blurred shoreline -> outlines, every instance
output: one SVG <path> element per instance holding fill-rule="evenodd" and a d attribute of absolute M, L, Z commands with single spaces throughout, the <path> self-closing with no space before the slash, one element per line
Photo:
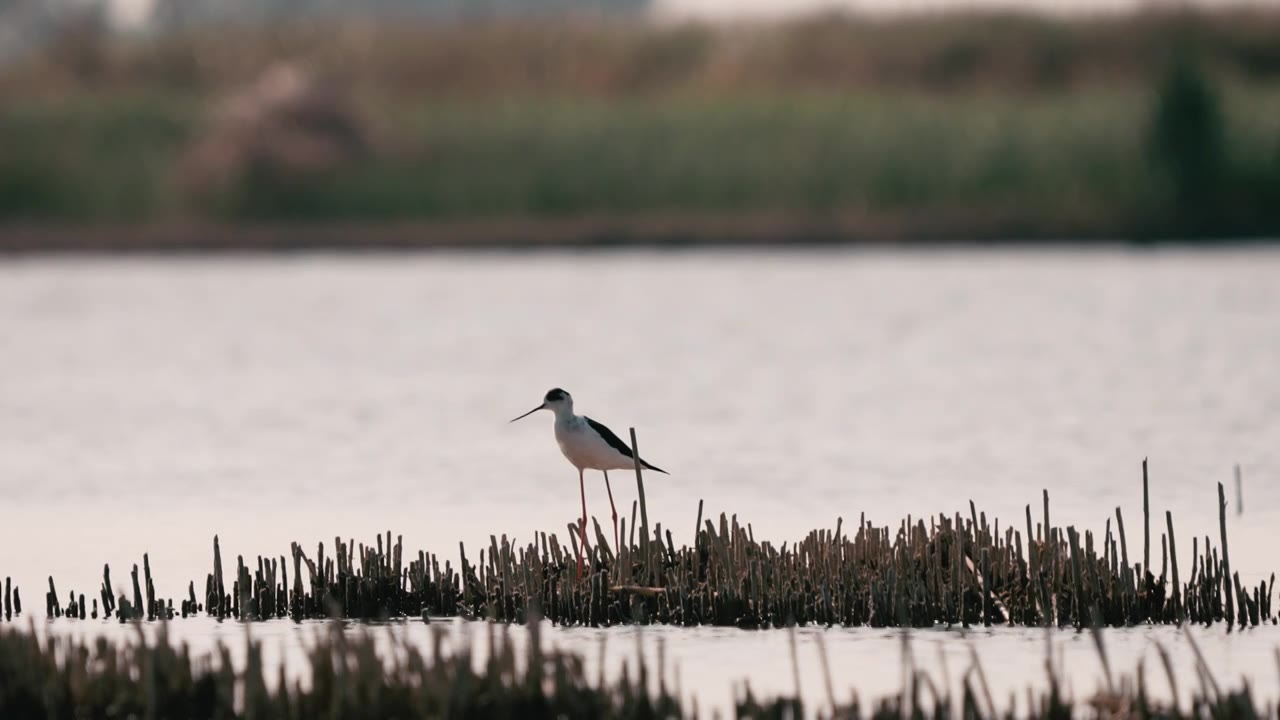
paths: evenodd
<path fill-rule="evenodd" d="M 949 218 L 932 216 L 914 224 L 898 223 L 866 217 L 822 218 L 763 216 L 732 217 L 527 219 L 384 223 L 167 224 L 74 226 L 41 224 L 8 225 L 0 229 L 0 256 L 127 254 L 215 253 L 321 251 L 504 251 L 715 248 L 742 249 L 982 247 L 1016 246 L 1035 247 L 1181 246 L 1226 248 L 1280 243 L 1279 235 L 1204 237 L 1141 237 L 1128 234 L 1080 231 L 1067 235 L 1032 235 L 1024 222 L 1016 225 L 1022 232 L 1001 229 L 1016 226 L 987 225 L 985 233 L 970 225 L 947 224 Z"/>

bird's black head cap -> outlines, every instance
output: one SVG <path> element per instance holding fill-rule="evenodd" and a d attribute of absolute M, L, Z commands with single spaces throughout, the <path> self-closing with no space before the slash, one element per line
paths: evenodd
<path fill-rule="evenodd" d="M 568 393 L 562 389 L 556 388 L 547 392 L 544 398 L 544 402 L 557 402 L 563 400 L 568 397 Z"/>

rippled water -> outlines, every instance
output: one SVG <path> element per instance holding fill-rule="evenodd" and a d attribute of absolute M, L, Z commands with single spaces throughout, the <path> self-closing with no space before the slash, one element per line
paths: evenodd
<path fill-rule="evenodd" d="M 624 433 L 635 425 L 644 455 L 673 473 L 646 482 L 650 515 L 684 542 L 693 530 L 698 500 L 752 523 L 755 536 L 787 541 L 838 519 L 894 523 L 906 516 L 966 509 L 969 500 L 1004 523 L 1023 523 L 1023 508 L 1049 489 L 1055 522 L 1100 530 L 1119 504 L 1125 508 L 1130 548 L 1141 547 L 1141 458 L 1151 457 L 1153 529 L 1173 511 L 1182 563 L 1190 563 L 1190 536 L 1218 535 L 1216 482 L 1228 483 L 1232 566 L 1253 581 L 1273 571 L 1280 506 L 1280 252 L 1266 248 L 1214 252 L 1025 250 L 407 255 L 5 260 L 0 269 L 0 573 L 14 576 L 35 604 L 51 572 L 65 590 L 92 591 L 109 561 L 118 580 L 148 550 L 160 594 L 179 596 L 210 568 L 212 535 L 220 533 L 226 556 L 286 553 L 291 540 L 369 539 L 381 529 L 403 534 L 407 545 L 449 554 L 461 539 L 476 548 L 492 531 L 529 539 L 535 530 L 562 529 L 577 513 L 576 473 L 558 453 L 546 413 L 508 425 L 554 385 L 571 390 L 580 410 Z M 607 520 L 607 499 L 597 474 L 588 487 L 589 510 Z M 1231 468 L 1244 469 L 1244 514 L 1236 514 Z M 613 488 L 628 509 L 635 490 L 625 478 Z"/>

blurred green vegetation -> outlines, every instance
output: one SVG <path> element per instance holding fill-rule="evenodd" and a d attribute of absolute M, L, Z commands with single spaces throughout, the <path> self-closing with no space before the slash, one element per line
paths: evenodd
<path fill-rule="evenodd" d="M 74 97 L 8 105 L 0 109 L 0 219 L 142 220 L 174 208 L 174 190 L 167 177 L 182 148 L 194 132 L 200 115 L 194 103 L 176 101 L 170 97 Z"/>
<path fill-rule="evenodd" d="M 221 210 L 234 216 L 389 217 L 543 216 L 598 211 L 615 213 L 785 211 L 835 211 L 845 208 L 892 211 L 954 206 L 997 211 L 1004 205 L 1034 205 L 1050 219 L 1104 214 L 1118 205 L 1136 207 L 1146 201 L 1158 168 L 1147 168 L 1141 151 L 1145 104 L 1141 98 L 1096 92 L 1021 100 L 967 96 L 950 99 L 882 94 L 841 97 L 794 95 L 784 97 L 705 100 L 482 103 L 402 108 L 395 133 L 412 139 L 385 158 L 301 183 L 249 184 Z M 1280 137 L 1277 115 L 1254 114 L 1256 97 L 1241 99 L 1234 126 L 1242 146 L 1269 144 Z M 1280 111 L 1280 91 L 1266 105 Z"/>
<path fill-rule="evenodd" d="M 82 38 L 0 71 L 0 221 L 86 223 L 441 220 L 754 215 L 934 218 L 954 238 L 1238 236 L 1280 233 L 1280 13 L 1203 15 L 1147 15 L 1069 22 L 997 14 L 883 21 L 831 17 L 767 26 L 482 25 L 462 28 L 316 27 L 127 41 Z M 282 62 L 314 92 L 264 120 L 246 108 L 264 69 Z"/>

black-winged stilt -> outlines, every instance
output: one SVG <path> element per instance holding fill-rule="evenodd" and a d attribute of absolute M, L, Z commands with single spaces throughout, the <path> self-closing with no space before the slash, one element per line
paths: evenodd
<path fill-rule="evenodd" d="M 618 518 L 607 474 L 608 470 L 634 469 L 636 460 L 630 447 L 606 426 L 588 417 L 574 414 L 572 396 L 559 387 L 547 392 L 541 405 L 509 422 L 514 422 L 543 409 L 551 410 L 555 414 L 554 429 L 557 442 L 563 454 L 579 471 L 582 511 L 579 530 L 582 547 L 586 547 L 586 530 L 587 516 L 583 473 L 587 468 L 603 471 L 610 501 L 615 534 L 615 551 L 619 543 Z M 665 474 L 665 471 L 639 458 L 641 468 Z M 582 569 L 581 550 L 578 557 L 580 578 Z"/>

